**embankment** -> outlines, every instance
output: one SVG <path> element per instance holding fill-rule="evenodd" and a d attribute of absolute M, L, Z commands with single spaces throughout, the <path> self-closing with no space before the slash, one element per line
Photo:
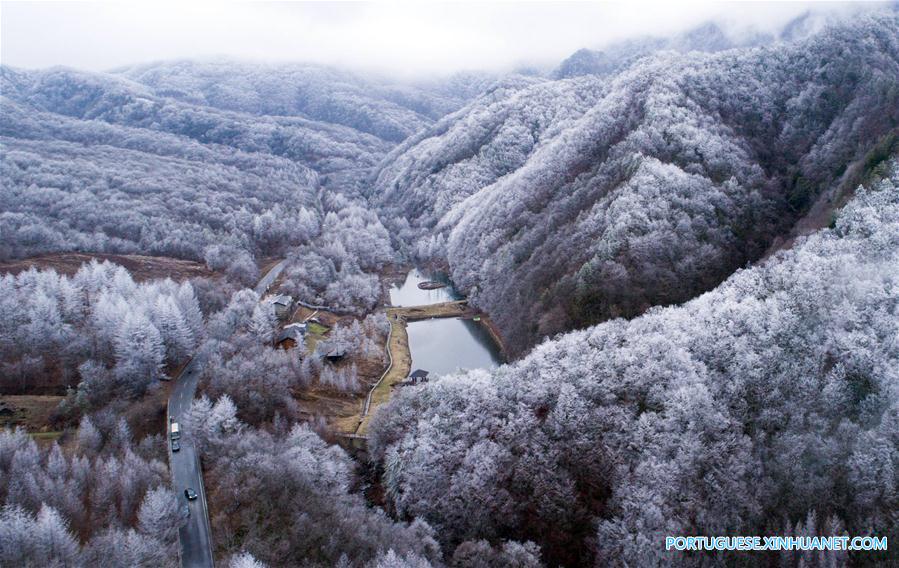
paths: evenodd
<path fill-rule="evenodd" d="M 411 354 L 408 341 L 407 322 L 438 318 L 478 319 L 485 327 L 499 348 L 504 360 L 506 356 L 506 350 L 501 337 L 494 323 L 487 317 L 468 305 L 467 300 L 454 301 L 420 306 L 387 308 L 386 313 L 390 326 L 387 344 L 388 367 L 380 378 L 374 385 L 362 405 L 358 416 L 348 418 L 341 423 L 342 434 L 357 438 L 366 437 L 370 421 L 379 406 L 386 403 L 390 398 L 394 386 L 407 378 L 411 370 Z"/>

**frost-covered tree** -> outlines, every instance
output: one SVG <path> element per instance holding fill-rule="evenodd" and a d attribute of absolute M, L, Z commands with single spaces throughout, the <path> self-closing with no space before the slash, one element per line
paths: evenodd
<path fill-rule="evenodd" d="M 43 506 L 35 516 L 18 507 L 5 505 L 0 511 L 0 540 L 3 544 L 0 548 L 0 558 L 5 566 L 67 566 L 76 564 L 79 557 L 79 548 L 78 543 L 67 524 L 53 508 Z"/>
<path fill-rule="evenodd" d="M 83 416 L 79 425 L 77 436 L 78 447 L 85 455 L 93 455 L 97 453 L 102 446 L 102 438 L 100 432 L 94 425 L 89 416 Z"/>
<path fill-rule="evenodd" d="M 174 296 L 159 296 L 153 311 L 154 325 L 158 330 L 165 346 L 167 360 L 174 362 L 182 361 L 193 352 L 195 345 L 194 332 L 188 324 L 181 310 L 178 306 Z"/>
<path fill-rule="evenodd" d="M 243 553 L 237 554 L 232 557 L 229 563 L 229 568 L 266 568 L 266 565 L 258 561 L 250 554 L 244 551 Z"/>
<path fill-rule="evenodd" d="M 889 151 L 899 120 L 899 19 L 889 12 L 833 26 L 797 41 L 703 53 L 686 49 L 627 57 L 607 73 L 565 73 L 558 79 L 497 87 L 406 141 L 383 162 L 369 194 L 380 204 L 391 227 L 406 248 L 447 263 L 456 286 L 493 317 L 513 354 L 521 354 L 546 336 L 621 316 L 632 317 L 652 306 L 683 302 L 713 288 L 737 269 L 764 256 L 769 247 L 793 236 L 793 226 L 820 199 L 816 212 L 854 188 L 853 171 L 879 151 Z"/>
<path fill-rule="evenodd" d="M 194 400 L 185 420 L 185 427 L 201 452 L 208 450 L 213 451 L 231 435 L 236 433 L 242 428 L 242 424 L 237 417 L 237 409 L 233 402 L 228 395 L 223 395 L 213 403 L 207 396 L 203 395 L 198 399 Z"/>
<path fill-rule="evenodd" d="M 259 304 L 254 308 L 249 325 L 249 331 L 262 343 L 267 344 L 272 341 L 277 322 L 274 310 L 274 306 L 270 303 L 264 302 Z"/>
<path fill-rule="evenodd" d="M 178 530 L 184 521 L 181 511 L 178 497 L 170 488 L 158 487 L 147 492 L 138 512 L 138 525 L 140 532 L 167 542 L 174 543 L 178 541 Z"/>
<path fill-rule="evenodd" d="M 667 534 L 782 534 L 829 535 L 828 530 L 893 537 L 897 534 L 895 485 L 899 355 L 894 341 L 899 303 L 899 174 L 858 191 L 833 224 L 761 264 L 738 272 L 718 288 L 679 307 L 657 308 L 631 320 L 618 319 L 545 342 L 519 361 L 489 373 L 482 370 L 448 376 L 400 393 L 372 421 L 369 449 L 384 469 L 383 483 L 388 502 L 402 518 L 421 517 L 433 525 L 447 548 L 483 538 L 495 547 L 505 537 L 538 543 L 547 562 L 568 564 L 697 565 L 720 561 L 720 557 L 666 553 L 661 544 Z M 896 555 L 887 552 L 870 560 L 890 564 Z M 825 565 L 842 561 L 837 554 L 820 558 Z M 763 555 L 760 561 L 778 563 L 780 557 Z"/>
<path fill-rule="evenodd" d="M 117 330 L 115 338 L 116 375 L 136 392 L 142 392 L 153 380 L 158 378 L 163 372 L 163 365 L 165 358 L 165 348 L 161 335 L 158 330 L 147 317 L 132 312 L 127 314 Z"/>

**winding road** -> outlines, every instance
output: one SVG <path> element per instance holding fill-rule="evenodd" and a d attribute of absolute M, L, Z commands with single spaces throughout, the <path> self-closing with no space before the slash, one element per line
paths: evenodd
<path fill-rule="evenodd" d="M 208 509 L 198 452 L 189 436 L 182 432 L 179 451 L 173 453 L 170 432 L 170 422 L 176 422 L 183 426 L 185 418 L 191 406 L 205 362 L 203 355 L 198 353 L 189 362 L 175 380 L 168 402 L 167 413 L 168 418 L 166 435 L 169 446 L 169 460 L 175 493 L 188 507 L 190 514 L 188 521 L 179 531 L 181 564 L 183 568 L 206 567 L 214 567 Z M 282 260 L 271 268 L 259 281 L 255 290 L 262 297 L 284 268 L 286 261 Z M 186 488 L 192 488 L 197 494 L 197 499 L 189 502 L 183 494 Z"/>

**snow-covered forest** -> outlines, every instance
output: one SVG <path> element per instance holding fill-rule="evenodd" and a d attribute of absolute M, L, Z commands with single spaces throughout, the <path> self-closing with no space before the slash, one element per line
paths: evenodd
<path fill-rule="evenodd" d="M 855 196 L 834 225 L 758 266 L 739 271 L 714 290 L 678 307 L 656 308 L 632 320 L 618 319 L 541 344 L 519 362 L 492 373 L 481 371 L 448 377 L 395 397 L 388 412 L 377 416 L 371 448 L 384 467 L 385 494 L 400 518 L 426 518 L 449 546 L 476 536 L 536 541 L 547 557 L 567 564 L 616 565 L 699 564 L 713 560 L 694 555 L 675 558 L 663 554 L 658 543 L 668 534 L 883 534 L 898 539 L 896 466 L 899 429 L 899 351 L 896 341 L 899 322 L 899 171 Z"/>
<path fill-rule="evenodd" d="M 31 271 L 0 277 L 0 350 L 3 354 L 3 381 L 0 387 L 5 393 L 24 392 L 58 380 L 68 385 L 70 376 L 79 378 L 79 392 L 86 404 L 105 403 L 114 398 L 141 395 L 164 374 L 166 365 L 175 366 L 190 356 L 205 332 L 204 321 L 195 292 L 189 282 L 178 284 L 170 280 L 136 284 L 125 269 L 107 262 L 86 264 L 73 278 L 58 275 L 55 271 Z"/>
<path fill-rule="evenodd" d="M 183 486 L 173 487 L 175 453 L 196 450 L 215 563 L 236 568 L 287 566 L 366 568 L 597 566 L 805 566 L 896 565 L 899 553 L 676 553 L 663 549 L 666 535 L 876 535 L 899 541 L 899 16 L 889 7 L 880 13 L 821 24 L 804 15 L 773 33 L 733 37 L 712 22 L 672 36 L 637 38 L 574 53 L 547 69 L 460 72 L 429 79 L 397 79 L 311 63 L 251 63 L 222 58 L 133 64 L 104 72 L 0 66 L 0 414 L 13 416 L 4 398 L 54 399 L 41 432 L 25 426 L 0 430 L 0 566 L 177 566 L 192 515 Z M 492 325 L 511 359 L 496 369 L 458 372 L 394 390 L 373 417 L 366 437 L 338 433 L 333 424 L 366 400 L 392 364 L 389 284 L 413 265 L 440 269 Z M 53 256 L 77 252 L 188 260 L 205 275 L 145 273 L 96 258 L 70 271 Z M 174 395 L 196 366 L 180 426 L 186 449 L 173 448 Z M 273 299 L 290 294 L 290 313 L 278 314 Z M 302 328 L 286 347 L 279 336 L 289 324 Z M 259 282 L 275 266 L 274 286 Z"/>
<path fill-rule="evenodd" d="M 846 167 L 894 129 L 898 119 L 899 44 L 894 17 L 864 20 L 793 43 L 708 54 L 665 51 L 642 58 L 612 75 L 586 75 L 568 79 L 504 85 L 405 142 L 381 168 L 370 195 L 381 202 L 420 255 L 447 259 L 454 281 L 496 318 L 514 350 L 521 352 L 545 336 L 617 316 L 631 317 L 651 306 L 684 301 L 715 286 L 737 268 L 757 258 L 843 176 Z M 533 317 L 518 317 L 522 305 Z"/>

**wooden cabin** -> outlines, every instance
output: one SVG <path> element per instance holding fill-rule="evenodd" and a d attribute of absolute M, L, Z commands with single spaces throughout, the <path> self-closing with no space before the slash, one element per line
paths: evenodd
<path fill-rule="evenodd" d="M 346 356 L 347 352 L 345 346 L 339 345 L 331 348 L 325 355 L 325 359 L 330 362 L 336 362 L 342 360 Z"/>
<path fill-rule="evenodd" d="M 293 298 L 288 295 L 279 295 L 273 299 L 272 303 L 274 307 L 275 314 L 278 319 L 285 319 L 289 317 L 293 303 Z"/>
<path fill-rule="evenodd" d="M 408 386 L 417 385 L 423 383 L 428 382 L 429 372 L 421 369 L 415 369 L 406 379 L 399 384 L 402 386 Z"/>
<path fill-rule="evenodd" d="M 295 323 L 284 327 L 276 341 L 276 346 L 286 350 L 294 348 L 301 343 L 306 333 L 306 324 Z"/>

